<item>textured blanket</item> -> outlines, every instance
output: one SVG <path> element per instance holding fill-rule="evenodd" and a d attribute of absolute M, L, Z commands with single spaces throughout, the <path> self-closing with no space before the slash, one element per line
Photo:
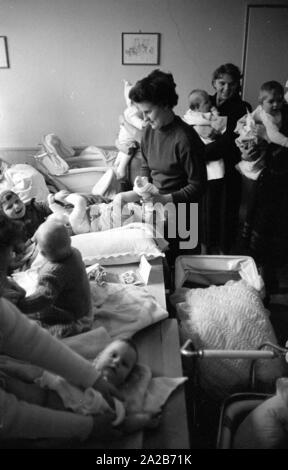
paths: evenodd
<path fill-rule="evenodd" d="M 178 300 L 177 309 L 181 324 L 182 340 L 191 339 L 196 349 L 216 349 L 220 350 L 235 349 L 245 350 L 258 349 L 260 345 L 266 342 L 277 344 L 277 340 L 269 319 L 269 313 L 264 307 L 258 292 L 244 281 L 244 279 L 236 282 L 230 281 L 223 286 L 211 286 L 205 289 L 182 289 L 177 292 Z M 235 392 L 246 391 L 249 387 L 249 376 L 251 360 L 247 359 L 225 359 L 205 358 L 198 361 L 201 383 L 206 390 L 215 396 L 222 398 L 228 394 Z M 256 367 L 257 383 L 260 390 L 270 391 L 274 387 L 275 379 L 284 375 L 287 371 L 286 364 L 279 358 L 271 360 L 257 360 Z"/>

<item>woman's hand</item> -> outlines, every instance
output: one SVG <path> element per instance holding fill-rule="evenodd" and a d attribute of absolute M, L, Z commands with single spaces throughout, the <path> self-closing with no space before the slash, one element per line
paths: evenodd
<path fill-rule="evenodd" d="M 173 202 L 172 195 L 170 194 L 157 194 L 155 195 L 151 195 L 151 200 L 153 204 L 160 203 L 164 205 L 170 202 Z"/>
<path fill-rule="evenodd" d="M 5 281 L 3 292 L 3 296 L 13 303 L 16 304 L 22 299 L 26 296 L 26 291 L 11 278 L 7 278 L 6 283 Z"/>
<path fill-rule="evenodd" d="M 241 153 L 241 157 L 243 160 L 250 161 L 254 161 L 261 157 L 264 157 L 265 154 L 267 149 L 268 143 L 265 141 L 261 141 L 260 143 L 249 146 L 246 149 L 245 146 L 241 147 L 240 146 Z"/>
<path fill-rule="evenodd" d="M 93 426 L 92 431 L 89 436 L 89 438 L 94 438 L 100 441 L 110 441 L 114 439 L 118 439 L 122 436 L 122 432 L 117 429 L 113 427 L 112 423 L 115 418 L 115 414 L 111 412 L 106 412 L 103 414 L 98 414 L 93 416 Z"/>

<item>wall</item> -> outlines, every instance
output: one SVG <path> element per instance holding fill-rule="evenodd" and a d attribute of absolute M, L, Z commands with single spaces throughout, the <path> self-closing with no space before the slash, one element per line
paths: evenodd
<path fill-rule="evenodd" d="M 122 79 L 128 79 L 133 82 L 149 73 L 156 66 L 121 66 L 121 32 L 161 32 L 161 59 L 160 68 L 173 73 L 180 97 L 176 112 L 182 115 L 185 110 L 188 92 L 195 87 L 203 87 L 211 92 L 211 73 L 219 64 L 230 61 L 241 66 L 246 0 L 238 0 L 231 2 L 224 0 L 0 0 L 0 35 L 7 36 L 11 68 L 0 70 L 0 147 L 35 147 L 43 135 L 52 132 L 60 136 L 70 146 L 101 145 L 113 145 L 118 131 L 118 117 L 124 107 Z"/>

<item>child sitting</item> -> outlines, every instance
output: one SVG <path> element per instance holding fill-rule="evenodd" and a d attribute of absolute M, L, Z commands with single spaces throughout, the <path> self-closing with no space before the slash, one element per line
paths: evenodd
<path fill-rule="evenodd" d="M 83 391 L 70 384 L 63 378 L 55 376 L 48 372 L 44 372 L 41 378 L 37 379 L 40 386 L 48 388 L 57 392 L 63 403 L 64 407 L 84 415 L 105 413 L 109 410 L 114 412 L 115 416 L 112 424 L 120 430 L 124 432 L 134 432 L 145 427 L 154 427 L 158 424 L 159 418 L 159 414 L 153 416 L 150 412 L 139 412 L 129 413 L 129 410 L 125 410 L 125 404 L 114 397 L 113 407 L 111 408 L 100 393 L 91 388 Z M 96 358 L 93 363 L 94 367 L 101 375 L 102 379 L 116 388 L 121 390 L 129 377 L 137 362 L 138 354 L 135 344 L 130 340 L 120 339 L 116 339 L 109 344 Z"/>
<path fill-rule="evenodd" d="M 91 324 L 91 303 L 89 282 L 85 267 L 79 251 L 71 246 L 71 241 L 66 226 L 54 220 L 46 220 L 38 229 L 35 235 L 39 251 L 44 259 L 44 263 L 39 269 L 38 286 L 36 292 L 18 302 L 18 306 L 23 313 L 32 314 L 30 318 L 38 320 L 42 326 L 48 328 L 51 334 L 59 337 L 63 337 L 79 333 L 90 328 Z"/>
<path fill-rule="evenodd" d="M 132 87 L 131 83 L 125 80 L 124 81 L 124 95 L 127 107 L 120 119 L 120 130 L 116 141 L 116 145 L 119 151 L 114 164 L 117 179 L 121 179 L 126 176 L 127 166 L 129 162 L 136 152 L 140 145 L 143 130 L 146 125 L 146 123 L 137 107 L 129 98 L 129 92 Z"/>
<path fill-rule="evenodd" d="M 12 266 L 14 269 L 23 267 L 24 264 L 28 262 L 27 268 L 35 256 L 35 243 L 33 243 L 32 238 L 35 232 L 38 228 L 52 212 L 47 204 L 42 202 L 37 202 L 33 198 L 29 203 L 25 204 L 23 203 L 17 194 L 10 190 L 5 190 L 0 193 L 0 211 L 10 219 L 15 220 L 19 223 L 19 228 L 23 241 L 21 247 L 19 246 L 14 258 L 12 262 Z"/>
<path fill-rule="evenodd" d="M 260 89 L 259 96 L 259 105 L 251 114 L 249 113 L 238 121 L 235 131 L 240 136 L 236 139 L 236 143 L 240 149 L 241 153 L 242 161 L 236 165 L 237 169 L 248 178 L 256 180 L 265 166 L 265 161 L 261 158 L 253 159 L 253 148 L 263 141 L 276 144 L 284 147 L 288 147 L 288 137 L 279 131 L 282 130 L 288 135 L 288 129 L 287 124 L 283 123 L 284 119 L 288 120 L 288 114 L 287 105 L 284 105 L 284 90 L 281 84 L 275 81 L 264 82 Z"/>

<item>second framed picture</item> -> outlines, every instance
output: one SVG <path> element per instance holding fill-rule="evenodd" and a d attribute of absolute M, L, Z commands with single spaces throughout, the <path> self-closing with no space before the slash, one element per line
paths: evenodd
<path fill-rule="evenodd" d="M 144 33 L 122 33 L 122 65 L 156 65 L 160 64 L 160 33 Z"/>

